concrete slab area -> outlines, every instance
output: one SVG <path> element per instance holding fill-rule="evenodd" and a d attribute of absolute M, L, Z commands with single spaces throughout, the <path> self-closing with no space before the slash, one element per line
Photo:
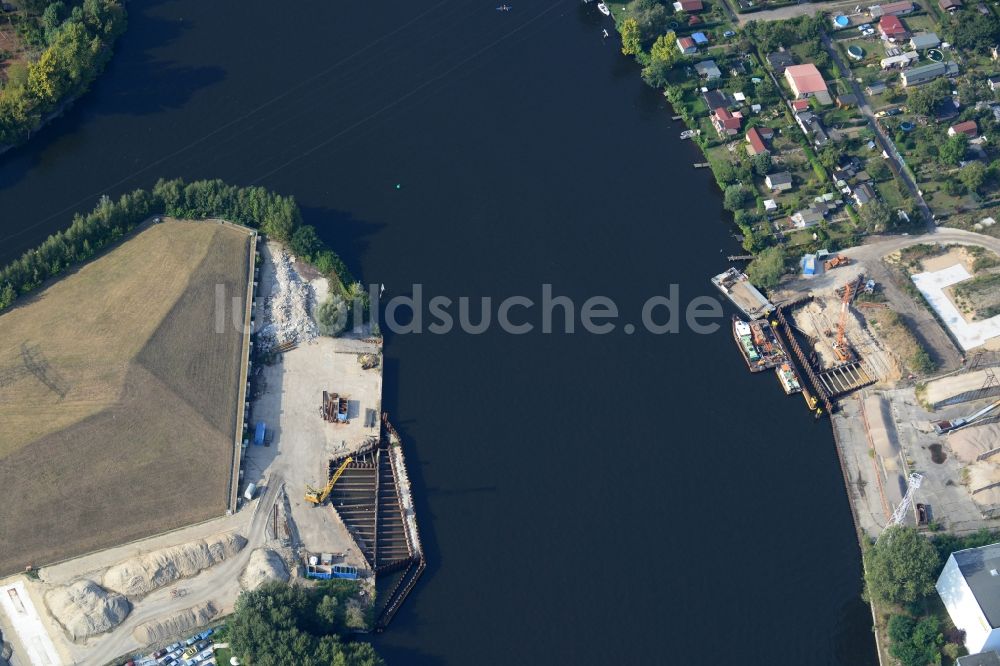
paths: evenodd
<path fill-rule="evenodd" d="M 23 650 L 18 655 L 27 655 L 27 662 L 34 666 L 61 666 L 64 662 L 60 657 L 23 582 L 17 581 L 0 588 L 0 607 L 6 617 L 6 623 L 13 629 L 13 633 L 5 633 L 5 637 L 14 638 Z"/>
<path fill-rule="evenodd" d="M 962 348 L 966 351 L 982 345 L 994 338 L 1000 337 L 1000 315 L 980 321 L 972 322 L 967 321 L 945 292 L 946 288 L 972 278 L 972 276 L 962 264 L 956 264 L 947 268 L 932 272 L 925 272 L 912 275 L 912 280 L 918 289 L 941 319 Z"/>

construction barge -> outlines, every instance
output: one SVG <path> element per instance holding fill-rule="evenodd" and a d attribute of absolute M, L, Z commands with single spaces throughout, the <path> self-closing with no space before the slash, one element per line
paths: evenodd
<path fill-rule="evenodd" d="M 734 315 L 732 319 L 733 335 L 739 349 L 751 372 L 755 373 L 773 368 L 786 395 L 802 392 L 802 386 L 786 349 L 771 323 L 765 319 L 758 319 L 747 322 Z"/>
<path fill-rule="evenodd" d="M 711 282 L 742 312 L 753 321 L 765 317 L 776 308 L 750 281 L 747 275 L 736 268 L 732 268 L 711 278 Z"/>

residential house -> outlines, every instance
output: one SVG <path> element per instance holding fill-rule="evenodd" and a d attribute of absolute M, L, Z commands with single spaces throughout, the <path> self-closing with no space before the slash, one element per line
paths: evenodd
<path fill-rule="evenodd" d="M 945 62 L 934 62 L 926 65 L 916 67 L 902 72 L 901 77 L 904 87 L 907 87 L 927 82 L 948 73 L 948 68 Z"/>
<path fill-rule="evenodd" d="M 798 99 L 791 102 L 790 103 L 791 108 L 796 112 L 800 111 L 804 111 L 808 110 L 811 106 L 809 100 L 805 99 Z"/>
<path fill-rule="evenodd" d="M 895 68 L 902 69 L 909 67 L 919 60 L 919 54 L 915 51 L 908 52 L 884 58 L 880 62 L 881 69 L 886 70 Z"/>
<path fill-rule="evenodd" d="M 907 0 L 888 3 L 869 7 L 868 12 L 873 19 L 886 15 L 903 15 L 908 14 L 914 11 L 914 3 Z"/>
<path fill-rule="evenodd" d="M 697 46 L 706 46 L 709 44 L 709 40 L 707 36 L 702 32 L 696 32 L 692 33 L 691 37 Z"/>
<path fill-rule="evenodd" d="M 822 147 L 829 141 L 829 137 L 818 116 L 810 111 L 794 113 L 796 121 L 808 139 L 817 147 Z"/>
<path fill-rule="evenodd" d="M 785 70 L 784 76 L 795 96 L 800 99 L 815 97 L 820 104 L 830 104 L 832 101 L 825 82 L 821 74 L 813 63 L 789 66 Z"/>
<path fill-rule="evenodd" d="M 769 212 L 776 210 L 778 207 L 777 202 L 773 199 L 767 199 L 763 202 L 765 210 Z"/>
<path fill-rule="evenodd" d="M 702 0 L 682 0 L 673 3 L 674 10 L 678 12 L 695 13 L 703 11 L 704 7 Z"/>
<path fill-rule="evenodd" d="M 836 100 L 837 106 L 839 108 L 848 108 L 858 106 L 858 98 L 852 93 L 846 93 L 838 96 Z"/>
<path fill-rule="evenodd" d="M 721 137 L 725 139 L 726 137 L 735 135 L 740 131 L 742 120 L 742 115 L 738 112 L 733 113 L 722 107 L 714 109 L 711 118 L 713 125 Z"/>
<path fill-rule="evenodd" d="M 871 201 L 876 198 L 876 194 L 871 185 L 866 182 L 861 184 L 853 190 L 852 196 L 858 207 L 862 207 Z"/>
<path fill-rule="evenodd" d="M 760 132 L 757 127 L 753 127 L 746 133 L 747 149 L 747 154 L 751 156 L 755 156 L 759 154 L 769 153 L 769 151 Z"/>
<path fill-rule="evenodd" d="M 966 549 L 951 553 L 936 583 L 936 589 L 955 627 L 964 633 L 964 641 L 967 651 L 972 654 L 1000 649 L 1000 544 L 993 544 L 976 548 Z"/>
<path fill-rule="evenodd" d="M 890 40 L 901 41 L 909 38 L 909 33 L 907 29 L 900 19 L 894 15 L 886 15 L 881 17 L 879 22 L 878 29 L 884 39 Z"/>
<path fill-rule="evenodd" d="M 978 137 L 978 126 L 975 120 L 969 120 L 952 126 L 948 129 L 947 133 L 949 137 L 953 137 L 959 134 L 963 134 L 972 139 Z"/>
<path fill-rule="evenodd" d="M 698 63 L 695 65 L 695 69 L 699 76 L 708 80 L 720 79 L 722 75 L 721 71 L 714 60 L 707 60 Z"/>
<path fill-rule="evenodd" d="M 910 47 L 915 50 L 924 50 L 938 47 L 942 42 L 934 32 L 921 32 L 913 35 L 910 40 Z"/>
<path fill-rule="evenodd" d="M 733 100 L 729 94 L 720 90 L 711 90 L 703 93 L 702 97 L 706 104 L 707 108 L 711 109 L 720 108 L 727 108 L 733 105 Z"/>
<path fill-rule="evenodd" d="M 676 40 L 677 45 L 680 52 L 685 55 L 689 55 L 697 53 L 697 47 L 694 41 L 691 37 L 681 37 Z"/>
<path fill-rule="evenodd" d="M 788 67 L 796 64 L 796 59 L 792 52 L 783 50 L 768 54 L 766 57 L 772 69 L 779 75 L 784 75 L 785 71 Z"/>
<path fill-rule="evenodd" d="M 989 77 L 988 82 L 989 88 L 990 86 L 991 91 L 996 91 L 1000 86 L 1000 75 L 996 75 Z"/>
<path fill-rule="evenodd" d="M 939 6 L 942 11 L 953 12 L 959 9 L 963 6 L 962 0 L 939 0 L 938 2 Z"/>
<path fill-rule="evenodd" d="M 817 225 L 824 220 L 828 212 L 835 207 L 825 202 L 823 203 L 814 203 L 809 207 L 796 212 L 790 218 L 793 225 L 797 228 L 805 228 Z"/>
<path fill-rule="evenodd" d="M 765 183 L 767 187 L 773 191 L 784 191 L 792 189 L 792 175 L 788 172 L 777 172 L 779 173 L 769 174 L 765 177 Z"/>
<path fill-rule="evenodd" d="M 887 89 L 886 83 L 881 82 L 874 82 L 866 87 L 866 93 L 869 95 L 878 95 L 884 93 Z"/>

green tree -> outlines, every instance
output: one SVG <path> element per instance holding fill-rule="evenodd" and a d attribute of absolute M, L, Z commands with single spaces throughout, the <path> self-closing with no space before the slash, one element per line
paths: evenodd
<path fill-rule="evenodd" d="M 975 19 L 952 17 L 949 29 L 952 35 L 952 44 L 960 49 L 977 50 L 984 51 L 1000 42 L 1000 20 L 993 13 L 986 15 L 977 15 Z"/>
<path fill-rule="evenodd" d="M 7 283 L 0 292 L 0 311 L 3 311 L 12 305 L 16 299 L 17 295 L 11 284 Z"/>
<path fill-rule="evenodd" d="M 889 618 L 888 633 L 890 640 L 889 653 L 898 659 L 903 666 L 926 666 L 930 664 L 940 664 L 941 647 L 944 643 L 944 638 L 940 631 L 939 623 L 936 617 L 928 616 L 918 621 L 908 615 L 894 615 Z"/>
<path fill-rule="evenodd" d="M 785 256 L 783 251 L 780 247 L 772 246 L 761 251 L 748 266 L 747 273 L 752 283 L 764 289 L 772 289 L 777 285 L 785 270 Z"/>
<path fill-rule="evenodd" d="M 751 194 L 741 185 L 735 184 L 727 186 L 724 192 L 724 207 L 728 210 L 735 211 L 745 206 Z"/>
<path fill-rule="evenodd" d="M 639 23 L 633 17 L 628 17 L 621 22 L 620 29 L 622 43 L 621 52 L 626 55 L 637 55 L 641 50 Z"/>
<path fill-rule="evenodd" d="M 877 199 L 873 199 L 860 208 L 859 215 L 868 233 L 881 233 L 886 231 L 892 226 L 892 213 L 885 203 Z"/>
<path fill-rule="evenodd" d="M 343 643 L 318 616 L 317 605 L 323 603 L 318 595 L 322 594 L 322 589 L 312 593 L 299 586 L 271 581 L 254 590 L 241 594 L 228 624 L 230 650 L 245 663 L 257 666 L 283 666 L 290 663 L 299 666 L 380 666 L 384 663 L 375 653 L 370 644 L 353 642 Z"/>
<path fill-rule="evenodd" d="M 302 225 L 291 235 L 290 247 L 293 253 L 304 258 L 309 261 L 313 261 L 316 253 L 323 249 L 323 243 L 318 236 L 314 227 L 310 225 Z"/>
<path fill-rule="evenodd" d="M 339 294 L 331 294 L 316 310 L 317 325 L 320 333 L 326 336 L 335 337 L 343 333 L 348 323 L 349 309 L 345 298 Z"/>
<path fill-rule="evenodd" d="M 967 164 L 964 168 L 960 170 L 959 176 L 964 184 L 972 191 L 977 192 L 982 188 L 987 178 L 987 167 L 981 162 L 977 160 Z"/>
<path fill-rule="evenodd" d="M 957 166 L 964 160 L 968 147 L 968 139 L 967 135 L 959 133 L 954 136 L 949 138 L 942 146 L 940 150 L 940 160 L 946 164 Z"/>
<path fill-rule="evenodd" d="M 676 35 L 672 30 L 658 37 L 651 47 L 649 61 L 642 71 L 642 75 L 645 81 L 650 85 L 657 88 L 662 88 L 667 86 L 669 73 L 680 57 L 680 52 L 676 44 Z"/>
<path fill-rule="evenodd" d="M 910 111 L 922 115 L 928 116 L 933 114 L 938 105 L 951 96 L 951 84 L 947 79 L 941 78 L 925 85 L 908 89 L 907 96 L 907 103 Z"/>
<path fill-rule="evenodd" d="M 871 599 L 879 603 L 909 605 L 921 600 L 934 591 L 934 584 L 939 565 L 938 555 L 933 545 L 921 534 L 912 528 L 904 526 L 894 526 L 886 529 L 877 542 L 864 555 L 867 572 L 866 587 Z"/>
<path fill-rule="evenodd" d="M 634 0 L 625 6 L 625 12 L 630 18 L 634 18 L 639 28 L 641 44 L 650 44 L 657 36 L 666 32 L 672 19 L 668 10 L 662 3 L 655 0 Z"/>
<path fill-rule="evenodd" d="M 771 155 L 766 152 L 753 156 L 752 162 L 752 166 L 755 173 L 760 176 L 766 176 L 770 169 L 772 162 Z"/>

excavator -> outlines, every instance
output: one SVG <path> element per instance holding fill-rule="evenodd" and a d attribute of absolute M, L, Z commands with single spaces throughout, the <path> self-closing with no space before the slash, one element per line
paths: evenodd
<path fill-rule="evenodd" d="M 329 496 L 335 484 L 346 469 L 353 460 L 349 455 L 330 478 L 326 486 L 322 489 L 317 489 L 311 486 L 307 486 L 305 496 L 305 500 L 316 506 L 321 505 Z"/>

